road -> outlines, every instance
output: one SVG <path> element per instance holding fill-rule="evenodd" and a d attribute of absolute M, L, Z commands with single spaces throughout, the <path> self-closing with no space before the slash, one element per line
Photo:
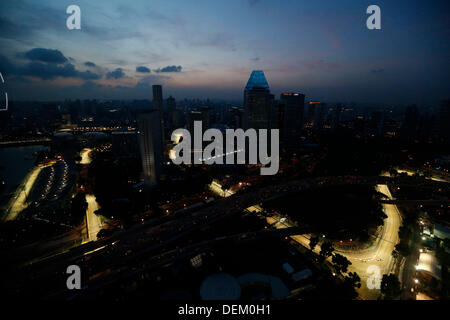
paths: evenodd
<path fill-rule="evenodd" d="M 85 226 L 86 228 L 86 232 L 83 236 L 83 242 L 92 241 L 96 241 L 98 232 L 100 231 L 106 222 L 106 218 L 95 214 L 95 211 L 99 209 L 99 206 L 94 195 L 92 194 L 86 194 L 86 200 L 88 204 L 88 207 L 86 211 L 86 222 Z M 80 164 L 85 165 L 89 165 L 92 161 L 90 156 L 92 149 L 88 148 L 84 148 L 80 153 L 81 159 Z"/>
<path fill-rule="evenodd" d="M 414 176 L 412 175 L 416 174 L 418 173 L 410 170 L 402 169 L 397 169 L 397 172 L 401 174 L 401 173 L 405 173 L 409 176 Z M 450 181 L 441 178 L 435 175 L 432 176 L 427 178 L 428 179 L 439 182 L 448 182 Z"/>
<path fill-rule="evenodd" d="M 398 242 L 398 231 L 401 224 L 401 217 L 396 205 L 390 204 L 382 204 L 382 207 L 387 217 L 384 221 L 382 231 L 379 237 L 370 248 L 364 250 L 356 251 L 338 252 L 346 257 L 352 264 L 349 268 L 349 272 L 355 272 L 361 277 L 361 288 L 357 291 L 362 299 L 373 300 L 378 298 L 380 294 L 380 290 L 375 288 L 369 289 L 367 284 L 369 277 L 377 277 L 379 282 L 384 274 L 390 274 L 393 267 L 394 261 L 392 254 L 395 246 Z M 276 214 L 271 217 L 266 218 L 267 223 L 276 228 L 283 228 L 294 227 L 289 221 L 280 222 L 281 216 Z M 309 249 L 309 241 L 310 235 L 295 235 L 290 237 L 292 240 Z M 376 190 L 384 194 L 391 200 L 392 196 L 387 185 L 377 185 Z M 223 197 L 224 193 L 221 188 L 217 183 L 212 190 Z M 246 209 L 253 212 L 261 212 L 262 208 L 258 204 Z M 317 245 L 314 251 L 318 254 L 321 249 Z M 379 273 L 377 276 L 372 270 L 377 270 L 378 267 Z M 369 266 L 374 269 L 368 270 Z"/>
<path fill-rule="evenodd" d="M 4 218 L 5 221 L 8 221 L 16 219 L 20 212 L 24 210 L 28 205 L 27 196 L 32 188 L 36 180 L 44 166 L 38 166 L 33 168 L 33 169 L 26 177 L 23 183 L 19 187 L 14 196 L 12 200 L 6 215 Z"/>
<path fill-rule="evenodd" d="M 380 291 L 377 289 L 369 289 L 367 286 L 368 278 L 374 275 L 374 273 L 369 273 L 367 269 L 371 266 L 376 266 L 380 271 L 380 278 L 384 274 L 390 274 L 394 264 L 394 259 L 392 256 L 392 252 L 399 240 L 398 235 L 399 228 L 401 224 L 401 217 L 398 209 L 396 205 L 388 204 L 382 204 L 383 210 L 387 216 L 384 222 L 383 228 L 380 236 L 375 242 L 372 247 L 366 250 L 348 253 L 350 252 L 343 253 L 352 263 L 348 271 L 357 272 L 361 279 L 361 287 L 358 292 L 363 299 L 374 299 L 378 298 Z M 392 200 L 392 196 L 387 185 L 379 185 L 375 188 Z"/>
<path fill-rule="evenodd" d="M 91 163 L 91 160 L 90 155 L 92 151 L 92 150 L 88 148 L 84 148 L 80 153 L 81 158 L 80 164 L 85 165 L 87 165 Z"/>
<path fill-rule="evenodd" d="M 86 200 L 88 204 L 88 207 L 86 211 L 86 220 L 87 238 L 83 239 L 83 241 L 96 241 L 98 232 L 101 230 L 105 222 L 103 217 L 95 214 L 95 211 L 99 209 L 99 206 L 94 195 L 90 194 L 86 194 Z"/>
<path fill-rule="evenodd" d="M 210 190 L 219 195 L 222 197 L 228 197 L 234 194 L 235 193 L 229 190 L 222 190 L 222 186 L 216 182 L 214 180 L 209 186 Z"/>

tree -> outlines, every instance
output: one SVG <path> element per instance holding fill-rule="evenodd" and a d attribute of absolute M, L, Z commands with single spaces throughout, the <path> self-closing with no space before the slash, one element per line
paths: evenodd
<path fill-rule="evenodd" d="M 356 272 L 350 272 L 346 278 L 345 279 L 346 282 L 352 286 L 356 288 L 360 288 L 361 286 L 361 280 L 359 276 Z"/>
<path fill-rule="evenodd" d="M 313 236 L 310 238 L 309 245 L 312 252 L 317 245 L 319 241 L 319 238 L 317 236 Z"/>
<path fill-rule="evenodd" d="M 400 257 L 400 253 L 396 250 L 394 249 L 391 254 L 393 255 L 391 256 L 395 259 L 399 258 Z"/>
<path fill-rule="evenodd" d="M 321 248 L 320 253 L 319 253 L 321 257 L 326 258 L 332 255 L 332 254 L 334 250 L 333 246 L 332 246 L 331 242 L 327 241 L 326 241 L 321 244 Z"/>
<path fill-rule="evenodd" d="M 448 238 L 447 238 L 443 240 L 443 244 L 445 248 L 446 247 L 448 249 L 450 249 L 450 239 Z"/>
<path fill-rule="evenodd" d="M 73 223 L 80 223 L 85 215 L 88 204 L 86 200 L 85 195 L 83 192 L 79 192 L 79 193 L 75 195 L 71 202 L 71 209 L 70 207 L 72 220 Z"/>
<path fill-rule="evenodd" d="M 384 274 L 381 283 L 381 292 L 386 300 L 392 300 L 398 297 L 401 293 L 401 286 L 399 281 L 396 275 L 394 274 L 390 274 L 388 275 Z"/>
<path fill-rule="evenodd" d="M 389 173 L 392 177 L 394 177 L 398 176 L 398 173 L 396 169 L 391 169 L 390 168 Z"/>
<path fill-rule="evenodd" d="M 339 273 L 346 273 L 348 269 L 348 266 L 351 265 L 351 262 L 344 256 L 340 254 L 336 253 L 332 256 L 332 261 L 334 265 L 334 266 Z"/>
<path fill-rule="evenodd" d="M 411 254 L 411 250 L 409 246 L 406 241 L 402 240 L 401 239 L 400 243 L 395 246 L 395 251 L 399 254 L 405 257 Z"/>

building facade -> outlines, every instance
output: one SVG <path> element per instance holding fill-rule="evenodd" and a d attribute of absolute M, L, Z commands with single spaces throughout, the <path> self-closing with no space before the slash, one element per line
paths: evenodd
<path fill-rule="evenodd" d="M 157 184 L 158 179 L 161 173 L 161 166 L 163 159 L 161 132 L 160 110 L 153 110 L 147 112 L 141 113 L 138 118 L 139 138 L 140 151 L 145 183 L 149 186 L 153 186 Z"/>

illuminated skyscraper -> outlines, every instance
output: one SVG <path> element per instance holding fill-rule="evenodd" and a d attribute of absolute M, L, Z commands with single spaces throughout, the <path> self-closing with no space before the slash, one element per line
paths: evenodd
<path fill-rule="evenodd" d="M 273 105 L 274 97 L 270 92 L 270 89 L 263 71 L 257 70 L 259 71 L 253 71 L 249 79 L 244 91 L 245 128 L 264 129 L 270 129 L 271 123 L 271 113 Z"/>
<path fill-rule="evenodd" d="M 139 140 L 142 164 L 144 175 L 144 180 L 147 185 L 152 186 L 156 185 L 161 171 L 162 156 L 161 133 L 160 110 L 152 110 L 140 114 L 138 118 Z"/>

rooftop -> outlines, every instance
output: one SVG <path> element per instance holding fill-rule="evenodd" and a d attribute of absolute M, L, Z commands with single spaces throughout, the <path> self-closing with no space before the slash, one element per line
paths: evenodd
<path fill-rule="evenodd" d="M 256 71 L 252 71 L 252 73 L 249 79 L 245 89 L 247 90 L 251 90 L 255 88 L 259 88 L 270 89 L 267 81 L 263 71 L 261 70 L 254 70 Z"/>

